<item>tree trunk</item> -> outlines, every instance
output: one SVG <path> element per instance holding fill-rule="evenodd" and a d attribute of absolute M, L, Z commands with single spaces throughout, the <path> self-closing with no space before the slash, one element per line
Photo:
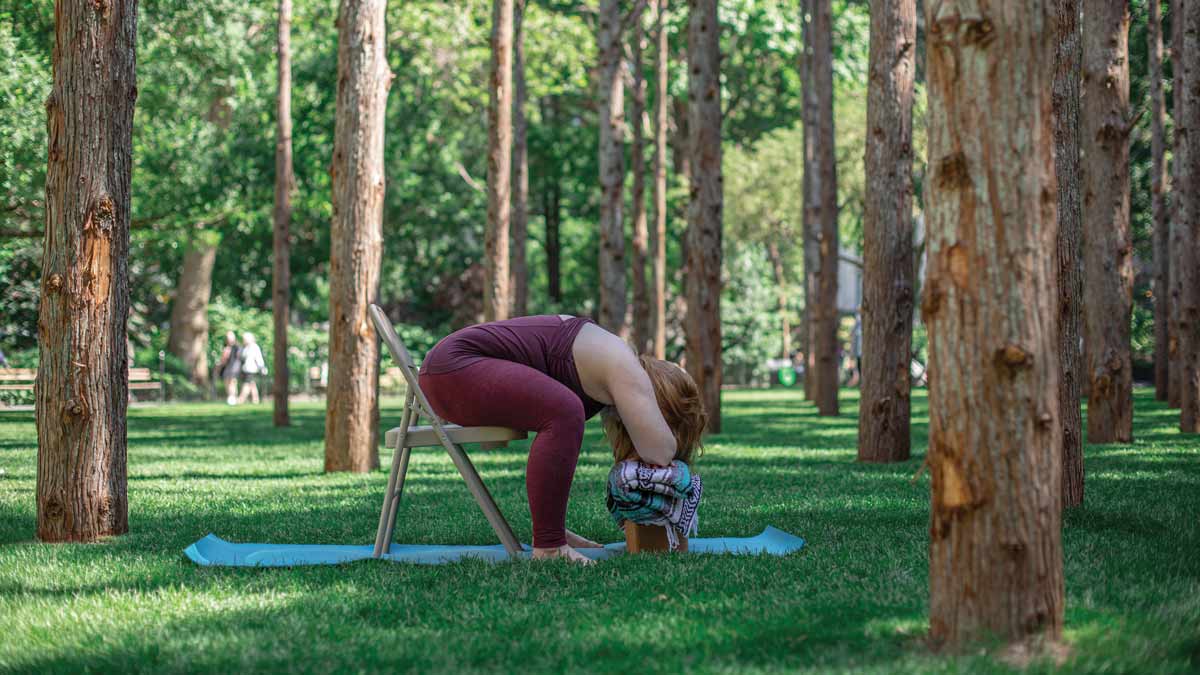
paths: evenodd
<path fill-rule="evenodd" d="M 651 342 L 651 306 L 646 275 L 647 253 L 647 212 L 645 200 L 645 115 L 646 85 L 643 70 L 643 30 L 640 20 L 633 24 L 631 37 L 633 61 L 633 84 L 631 112 L 633 116 L 631 153 L 633 226 L 632 247 L 632 274 L 633 296 L 632 332 L 635 351 L 639 354 L 649 353 L 653 346 Z"/>
<path fill-rule="evenodd" d="M 653 260 L 653 285 L 651 291 L 651 339 L 654 358 L 665 359 L 666 325 L 666 262 L 667 182 L 666 178 L 668 70 L 669 51 L 668 38 L 664 21 L 668 0 L 658 0 L 656 16 L 656 66 L 654 184 L 655 226 L 651 233 L 651 244 Z"/>
<path fill-rule="evenodd" d="M 965 17 L 945 10 L 946 5 L 927 2 L 929 102 L 929 262 L 921 309 L 930 337 L 930 443 L 927 460 L 932 480 L 930 543 L 930 636 L 933 642 L 957 649 L 979 640 L 1023 641 L 1026 637 L 1060 637 L 1064 604 L 1060 503 L 1059 362 L 1055 315 L 1056 186 L 1050 98 L 1056 37 L 1053 3 L 1045 0 L 1013 0 Z"/>
<path fill-rule="evenodd" d="M 1155 380 L 1155 395 L 1158 400 L 1166 401 L 1168 385 L 1168 330 L 1169 310 L 1167 290 L 1169 271 L 1168 249 L 1170 220 L 1166 191 L 1165 136 L 1165 103 L 1162 82 L 1162 68 L 1163 46 L 1160 0 L 1149 0 L 1149 13 L 1147 31 L 1150 105 L 1152 168 L 1151 172 L 1154 284 L 1153 288 L 1155 337 L 1154 348 Z"/>
<path fill-rule="evenodd" d="M 719 34 L 720 30 L 716 0 L 689 0 L 688 54 L 689 70 L 689 143 L 691 171 L 687 253 L 688 257 L 686 333 L 687 369 L 699 386 L 708 418 L 708 432 L 719 433 L 721 426 L 720 391 L 722 379 L 720 303 L 721 285 L 722 245 L 721 103 Z"/>
<path fill-rule="evenodd" d="M 332 166 L 333 204 L 330 277 L 330 345 L 325 442 L 325 470 L 365 472 L 378 468 L 377 436 L 379 412 L 376 386 L 379 360 L 378 339 L 367 312 L 370 303 L 377 301 L 382 247 L 382 211 L 385 187 L 383 158 L 386 97 L 393 76 L 386 61 L 385 0 L 342 0 L 339 11 L 337 112 Z"/>
<path fill-rule="evenodd" d="M 623 66 L 621 1 L 617 0 L 600 0 L 598 41 L 599 73 L 599 167 L 601 188 L 599 269 L 600 289 L 599 324 L 611 332 L 623 334 L 627 305 L 625 279 L 625 241 L 622 212 L 625 170 L 624 161 L 624 113 L 622 72 Z"/>
<path fill-rule="evenodd" d="M 1184 163 L 1179 186 L 1183 201 L 1180 233 L 1179 280 L 1181 289 L 1179 310 L 1181 386 L 1181 431 L 1189 434 L 1200 433 L 1200 133 L 1192 126 L 1200 109 L 1200 2 L 1188 0 L 1184 3 L 1184 36 L 1181 57 L 1177 63 L 1183 69 L 1182 105 L 1184 118 L 1189 122 L 1183 133 Z"/>
<path fill-rule="evenodd" d="M 1184 113 L 1184 87 L 1182 58 L 1184 45 L 1184 0 L 1174 0 L 1171 13 L 1173 68 L 1173 110 L 1174 132 L 1173 173 L 1173 212 L 1170 226 L 1168 250 L 1168 404 L 1169 408 L 1180 408 L 1182 403 L 1183 373 L 1180 327 L 1181 286 L 1180 282 L 1183 247 L 1183 234 L 1187 224 L 1183 218 L 1185 193 L 1183 180 L 1187 149 L 1185 141 L 1186 131 L 1191 122 Z"/>
<path fill-rule="evenodd" d="M 800 65 L 802 85 L 803 168 L 802 173 L 802 224 L 805 310 L 802 319 L 802 333 L 804 337 L 805 367 L 804 390 L 805 400 L 816 401 L 818 373 L 816 355 L 816 322 L 819 261 L 818 237 L 820 212 L 820 199 L 814 191 L 818 171 L 815 151 L 817 131 L 817 95 L 814 77 L 814 60 L 813 15 L 815 11 L 815 0 L 801 0 L 801 20 L 803 49 Z"/>
<path fill-rule="evenodd" d="M 489 137 L 487 186 L 488 190 L 488 217 L 485 236 L 485 259 L 484 314 L 485 321 L 505 320 L 510 317 L 509 262 L 510 203 L 513 133 L 512 119 L 513 109 L 512 82 L 513 78 L 512 57 L 514 9 L 513 0 L 493 0 L 488 123 Z"/>
<path fill-rule="evenodd" d="M 778 245 L 774 240 L 767 243 L 768 258 L 772 266 L 773 275 L 777 290 L 777 298 L 781 332 L 781 358 L 789 361 L 791 350 L 791 333 L 788 310 L 787 278 L 781 253 Z"/>
<path fill-rule="evenodd" d="M 816 171 L 812 188 L 819 205 L 816 246 L 819 259 L 817 278 L 815 323 L 813 327 L 817 370 L 815 398 L 819 414 L 823 416 L 839 415 L 839 363 L 837 330 L 839 321 L 837 295 L 839 245 L 835 134 L 833 104 L 833 29 L 831 0 L 815 0 L 812 30 L 813 44 L 812 78 L 817 99 L 817 132 L 813 149 L 816 156 Z"/>
<path fill-rule="evenodd" d="M 880 0 L 872 7 L 871 20 L 867 124 L 871 141 L 867 144 L 865 167 L 867 180 L 864 243 L 862 326 L 863 361 L 858 437 L 858 460 L 866 462 L 906 461 L 910 455 L 910 362 L 914 293 L 913 213 L 912 208 L 912 113 L 914 90 L 916 26 L 916 0 Z"/>
<path fill-rule="evenodd" d="M 188 370 L 189 379 L 206 392 L 210 380 L 207 358 L 209 323 L 207 319 L 207 307 L 210 299 L 212 283 L 212 274 L 217 248 L 216 244 L 202 233 L 189 244 L 185 254 L 170 318 L 168 351 L 180 359 Z"/>
<path fill-rule="evenodd" d="M 295 184 L 292 161 L 292 148 L 290 34 L 292 10 L 292 0 L 279 0 L 278 39 L 276 168 L 273 255 L 273 324 L 274 334 L 273 357 L 273 423 L 278 427 L 290 425 L 289 404 L 288 331 L 290 308 L 290 248 L 291 194 Z"/>
<path fill-rule="evenodd" d="M 512 314 L 516 316 L 526 316 L 528 309 L 528 273 L 526 256 L 528 232 L 529 200 L 529 179 L 526 106 L 527 92 L 524 68 L 523 21 L 526 9 L 526 0 L 518 0 L 514 10 L 513 68 L 514 91 L 515 95 L 512 114 L 513 124 L 513 162 L 511 254 Z"/>
<path fill-rule="evenodd" d="M 1083 87 L 1081 116 L 1083 155 L 1083 220 L 1086 228 L 1084 252 L 1084 318 L 1089 395 L 1086 436 L 1091 443 L 1129 442 L 1132 438 L 1132 378 L 1131 374 L 1132 248 L 1130 220 L 1129 135 L 1131 128 L 1129 114 L 1128 28 L 1129 24 L 1128 0 L 1093 0 L 1086 5 L 1083 33 Z"/>
<path fill-rule="evenodd" d="M 38 328 L 40 350 L 35 394 L 38 443 L 36 498 L 38 539 L 48 542 L 87 541 L 127 532 L 126 416 L 128 376 L 126 321 L 129 307 L 128 269 L 132 127 L 135 97 L 136 0 L 113 0 L 100 4 L 85 0 L 56 0 L 53 87 L 47 103 L 48 158 L 45 229 Z"/>
<path fill-rule="evenodd" d="M 1080 0 L 1055 0 L 1054 9 L 1058 19 L 1052 99 L 1054 123 L 1055 167 L 1058 186 L 1058 230 L 1056 246 L 1058 287 L 1058 345 L 1061 364 L 1059 393 L 1062 435 L 1062 503 L 1065 508 L 1082 503 L 1084 491 L 1084 472 L 1082 446 L 1081 383 L 1080 373 L 1082 357 L 1080 350 L 1082 275 L 1081 255 L 1082 227 L 1080 191 L 1080 145 L 1079 136 L 1081 41 L 1079 18 Z"/>
<path fill-rule="evenodd" d="M 551 156 L 552 164 L 546 174 L 542 193 L 545 228 L 545 244 L 547 268 L 547 292 L 551 302 L 560 303 L 562 299 L 560 263 L 561 253 L 560 234 L 561 212 L 561 184 L 558 157 L 551 143 Z M 542 101 L 542 119 L 547 128 L 557 128 L 558 112 L 558 103 L 555 97 L 545 97 Z"/>

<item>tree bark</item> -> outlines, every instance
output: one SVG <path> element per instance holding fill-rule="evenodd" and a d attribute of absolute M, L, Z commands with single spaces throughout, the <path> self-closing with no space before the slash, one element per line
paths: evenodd
<path fill-rule="evenodd" d="M 667 176 L 666 165 L 667 143 L 667 112 L 669 51 L 668 38 L 664 21 L 668 0 L 658 0 L 656 16 L 656 68 L 654 182 L 655 226 L 651 233 L 651 242 L 653 265 L 653 283 L 651 291 L 651 332 L 652 352 L 655 358 L 665 359 L 666 325 L 666 268 Z"/>
<path fill-rule="evenodd" d="M 929 263 L 921 308 L 930 336 L 930 443 L 927 460 L 932 480 L 930 543 L 930 635 L 934 643 L 958 649 L 978 640 L 1022 641 L 1028 637 L 1059 638 L 1064 620 L 1060 498 L 1059 365 L 1055 312 L 1056 185 L 1050 99 L 1056 37 L 1054 4 L 1045 0 L 1014 0 L 968 13 L 948 11 L 948 3 L 927 3 L 929 102 Z"/>
<path fill-rule="evenodd" d="M 545 243 L 547 270 L 547 293 L 552 303 L 560 303 L 562 299 L 560 263 L 561 253 L 560 234 L 561 212 L 561 184 L 558 164 L 559 160 L 553 142 L 551 142 L 550 156 L 552 164 L 546 173 L 542 194 L 545 231 Z M 542 120 L 548 128 L 557 128 L 558 112 L 558 103 L 556 98 L 547 96 L 541 101 Z"/>
<path fill-rule="evenodd" d="M 820 200 L 815 192 L 817 169 L 816 149 L 818 96 L 814 78 L 814 49 L 813 16 L 815 12 L 815 0 L 801 0 L 801 20 L 803 49 L 800 65 L 802 85 L 803 168 L 802 175 L 802 224 L 805 306 L 802 321 L 802 334 L 804 338 L 805 367 L 804 390 L 805 400 L 816 401 L 819 375 L 816 356 L 816 320 L 819 265 L 820 261 L 818 239 L 820 216 Z"/>
<path fill-rule="evenodd" d="M 1060 360 L 1060 406 L 1062 437 L 1062 501 L 1065 508 L 1082 503 L 1084 492 L 1084 472 L 1082 446 L 1081 383 L 1080 373 L 1082 357 L 1080 346 L 1082 275 L 1081 255 L 1082 227 L 1080 188 L 1080 149 L 1079 130 L 1082 39 L 1079 20 L 1080 0 L 1055 0 L 1054 7 L 1057 18 L 1055 65 L 1052 97 L 1054 126 L 1055 160 L 1059 204 L 1056 248 L 1058 289 L 1058 344 Z"/>
<path fill-rule="evenodd" d="M 188 370 L 189 379 L 206 392 L 209 382 L 209 370 L 207 358 L 209 323 L 207 319 L 207 307 L 211 296 L 212 274 L 217 248 L 215 244 L 201 235 L 189 244 L 184 256 L 183 264 L 172 307 L 169 332 L 168 351 L 180 359 Z"/>
<path fill-rule="evenodd" d="M 639 354 L 649 353 L 653 346 L 651 342 L 651 312 L 650 295 L 646 276 L 648 232 L 645 187 L 646 168 L 645 159 L 645 120 L 646 86 L 643 70 L 643 32 L 641 21 L 636 21 L 631 32 L 633 80 L 631 113 L 633 117 L 631 152 L 633 227 L 631 264 L 633 292 L 632 332 L 635 351 Z"/>
<path fill-rule="evenodd" d="M 823 416 L 839 415 L 839 367 L 837 330 L 839 321 L 837 298 L 839 244 L 835 133 L 833 111 L 833 29 L 831 0 L 814 0 L 815 8 L 812 27 L 813 45 L 812 78 L 817 100 L 817 132 L 813 149 L 816 159 L 816 171 L 811 189 L 819 204 L 816 238 L 818 265 L 814 326 L 816 365 L 817 372 L 815 398 L 819 414 Z"/>
<path fill-rule="evenodd" d="M 857 460 L 867 462 L 906 461 L 910 455 L 910 368 L 915 272 L 913 245 L 912 190 L 912 113 L 914 90 L 916 26 L 916 0 L 876 0 L 871 13 L 867 124 L 871 141 L 867 145 L 865 165 L 867 183 L 864 234 L 862 329 L 863 350 Z"/>
<path fill-rule="evenodd" d="M 773 277 L 776 285 L 781 334 L 781 358 L 789 361 L 791 350 L 791 330 L 788 313 L 787 278 L 781 252 L 778 245 L 774 240 L 767 243 L 768 258 L 772 266 Z"/>
<path fill-rule="evenodd" d="M 529 200 L 529 179 L 526 106 L 527 90 L 524 68 L 523 23 L 526 7 L 526 0 L 517 0 L 514 12 L 513 67 L 514 93 L 513 114 L 513 172 L 511 230 L 511 257 L 512 315 L 525 316 L 528 310 L 528 272 L 526 255 L 528 234 Z"/>
<path fill-rule="evenodd" d="M 1180 282 L 1183 247 L 1182 243 L 1186 222 L 1183 218 L 1185 194 L 1183 188 L 1183 177 L 1187 150 L 1185 141 L 1186 133 L 1192 122 L 1184 113 L 1184 87 L 1182 58 L 1184 46 L 1184 13 L 1185 3 L 1181 0 L 1174 0 L 1172 6 L 1173 100 L 1174 141 L 1173 164 L 1173 212 L 1170 226 L 1168 252 L 1168 407 L 1173 408 L 1182 408 L 1183 371 L 1180 326 L 1181 287 Z"/>
<path fill-rule="evenodd" d="M 485 236 L 485 256 L 484 315 L 485 321 L 505 320 L 510 316 L 509 266 L 510 204 L 513 133 L 512 118 L 513 113 L 512 68 L 514 7 L 513 0 L 493 0 L 488 123 L 489 137 L 487 186 L 488 190 L 488 218 Z"/>
<path fill-rule="evenodd" d="M 720 306 L 722 253 L 721 94 L 719 65 L 720 61 L 719 41 L 720 27 L 716 0 L 689 0 L 688 52 L 689 70 L 689 144 L 691 169 L 687 255 L 687 296 L 686 337 L 687 369 L 698 385 L 708 414 L 708 431 L 719 434 L 721 427 L 720 392 L 722 379 Z"/>
<path fill-rule="evenodd" d="M 625 279 L 625 239 L 622 214 L 625 171 L 624 160 L 624 95 L 622 77 L 623 60 L 621 20 L 621 2 L 617 0 L 600 0 L 598 40 L 599 74 L 599 167 L 601 188 L 599 269 L 600 289 L 599 324 L 611 332 L 623 334 L 627 305 Z"/>
<path fill-rule="evenodd" d="M 292 0 L 279 0 L 278 33 L 276 168 L 273 247 L 273 327 L 274 333 L 273 356 L 273 423 L 278 427 L 290 425 L 289 402 L 288 331 L 290 308 L 290 250 L 291 194 L 295 186 L 292 158 L 291 75 L 290 35 L 292 11 Z"/>
<path fill-rule="evenodd" d="M 1086 436 L 1091 443 L 1131 442 L 1132 438 L 1132 381 L 1130 348 L 1133 274 L 1130 217 L 1129 138 L 1132 125 L 1129 114 L 1128 34 L 1129 18 L 1128 0 L 1095 0 L 1088 3 L 1083 18 L 1083 88 L 1081 117 L 1083 157 L 1083 221 L 1086 227 L 1084 253 L 1084 319 L 1089 395 Z"/>
<path fill-rule="evenodd" d="M 35 391 L 38 444 L 36 498 L 38 539 L 49 542 L 87 541 L 127 532 L 126 413 L 128 390 L 127 320 L 129 305 L 128 269 L 132 127 L 136 87 L 136 0 L 111 0 L 102 4 L 84 0 L 55 1 L 55 47 L 53 53 L 53 87 L 47 103 L 48 158 L 45 228 L 39 313 L 39 364 Z"/>
<path fill-rule="evenodd" d="M 1168 384 L 1169 299 L 1167 291 L 1169 272 L 1168 251 L 1170 220 L 1166 190 L 1165 135 L 1165 99 L 1162 84 L 1163 39 L 1159 0 L 1148 0 L 1149 12 L 1147 29 L 1152 161 L 1151 177 L 1154 279 L 1154 317 L 1155 333 L 1154 354 L 1156 399 L 1166 401 Z"/>
<path fill-rule="evenodd" d="M 1183 69 L 1182 106 L 1183 117 L 1189 121 L 1182 136 L 1184 163 L 1179 186 L 1183 204 L 1179 241 L 1180 247 L 1179 261 L 1180 305 L 1179 311 L 1181 387 L 1181 432 L 1191 434 L 1200 433 L 1200 134 L 1193 125 L 1200 110 L 1200 2 L 1185 0 L 1183 46 L 1178 64 Z"/>
<path fill-rule="evenodd" d="M 382 211 L 385 188 L 383 159 L 386 98 L 393 75 L 386 60 L 385 0 L 342 0 L 339 9 L 337 114 L 332 165 L 333 203 L 330 278 L 330 347 L 325 440 L 325 471 L 367 472 L 379 466 L 377 435 L 379 414 L 377 392 L 379 341 L 367 312 L 370 303 L 377 301 L 382 247 Z"/>

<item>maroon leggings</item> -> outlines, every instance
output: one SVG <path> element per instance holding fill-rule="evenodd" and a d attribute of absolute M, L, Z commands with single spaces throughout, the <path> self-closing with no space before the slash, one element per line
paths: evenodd
<path fill-rule="evenodd" d="M 537 370 L 515 362 L 491 358 L 484 358 L 460 369 L 438 374 L 421 373 L 419 383 L 435 413 L 447 421 L 464 426 L 501 426 L 537 433 L 527 459 L 526 486 L 533 527 L 533 545 L 542 549 L 565 545 L 565 521 L 569 492 L 581 448 L 585 419 L 584 405 L 580 398 L 563 384 Z"/>

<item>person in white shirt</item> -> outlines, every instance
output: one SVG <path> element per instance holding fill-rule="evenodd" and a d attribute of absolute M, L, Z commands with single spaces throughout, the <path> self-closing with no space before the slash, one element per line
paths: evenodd
<path fill-rule="evenodd" d="M 259 403 L 260 399 L 257 383 L 257 378 L 268 373 L 261 349 L 256 343 L 254 335 L 248 331 L 242 335 L 243 343 L 241 354 L 241 391 L 238 402 L 244 404 L 247 400 L 255 404 Z"/>

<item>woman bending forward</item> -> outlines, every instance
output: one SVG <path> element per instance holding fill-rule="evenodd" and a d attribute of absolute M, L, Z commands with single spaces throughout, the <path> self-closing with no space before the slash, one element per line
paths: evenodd
<path fill-rule="evenodd" d="M 565 519 L 569 492 L 581 448 L 585 421 L 608 407 L 605 429 L 618 460 L 636 457 L 649 464 L 665 465 L 677 458 L 688 461 L 698 445 L 707 420 L 697 386 L 688 374 L 670 362 L 635 355 L 624 341 L 585 318 L 545 314 L 474 325 L 445 337 L 427 355 L 420 370 L 419 383 L 437 416 L 461 426 L 502 426 L 536 433 L 527 462 L 526 485 L 533 527 L 534 559 L 562 557 L 579 562 L 591 562 L 574 548 L 600 546 L 565 529 Z"/>

